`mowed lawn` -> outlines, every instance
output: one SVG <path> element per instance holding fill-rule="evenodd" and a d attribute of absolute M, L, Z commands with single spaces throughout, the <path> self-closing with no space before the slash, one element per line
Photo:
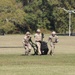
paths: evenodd
<path fill-rule="evenodd" d="M 56 47 L 55 52 L 53 56 L 47 55 L 38 56 L 38 55 L 33 56 L 33 55 L 28 56 L 24 56 L 24 49 L 22 45 L 22 40 L 24 36 L 25 35 L 6 35 L 4 36 L 0 36 L 0 75 L 75 75 L 75 36 L 70 36 L 72 37 L 66 36 L 59 36 L 59 42 L 60 43 L 56 44 Z M 45 36 L 44 40 L 47 41 L 49 35 L 47 34 L 45 34 Z M 31 54 L 33 54 L 34 53 L 33 48 Z M 34 42 L 34 39 L 32 35 L 32 39 Z"/>

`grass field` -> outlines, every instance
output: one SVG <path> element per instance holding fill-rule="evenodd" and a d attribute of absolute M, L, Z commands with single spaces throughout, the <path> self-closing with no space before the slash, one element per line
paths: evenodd
<path fill-rule="evenodd" d="M 24 49 L 22 45 L 22 40 L 24 36 L 25 35 L 6 35 L 4 36 L 0 36 L 0 75 L 75 75 L 75 37 L 73 36 L 70 37 L 66 36 L 59 36 L 59 42 L 56 46 L 55 52 L 54 56 L 47 55 L 37 56 L 39 55 L 33 56 L 34 55 L 28 56 L 24 56 Z M 47 34 L 46 33 L 44 40 L 47 41 L 47 39 L 49 35 Z M 34 40 L 33 36 L 32 35 L 32 40 Z M 33 49 L 31 53 L 32 55 L 33 53 Z"/>

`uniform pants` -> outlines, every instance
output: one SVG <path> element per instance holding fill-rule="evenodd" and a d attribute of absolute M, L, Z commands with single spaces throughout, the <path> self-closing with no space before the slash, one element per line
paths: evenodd
<path fill-rule="evenodd" d="M 50 44 L 52 55 L 54 53 L 55 45 L 55 43 L 51 42 Z"/>
<path fill-rule="evenodd" d="M 25 54 L 29 54 L 29 53 L 31 50 L 31 46 L 28 42 L 28 44 L 23 44 L 23 45 L 25 49 Z"/>
<path fill-rule="evenodd" d="M 40 42 L 36 42 L 36 44 L 38 48 L 38 54 L 41 54 L 41 43 Z"/>

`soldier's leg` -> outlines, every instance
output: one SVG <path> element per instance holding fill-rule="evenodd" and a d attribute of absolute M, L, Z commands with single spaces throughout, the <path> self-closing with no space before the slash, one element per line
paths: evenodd
<path fill-rule="evenodd" d="M 41 43 L 40 42 L 36 42 L 38 49 L 38 54 L 41 54 L 41 49 L 40 51 L 41 47 Z"/>
<path fill-rule="evenodd" d="M 25 46 L 25 55 L 28 55 L 28 48 L 29 47 Z"/>
<path fill-rule="evenodd" d="M 49 54 L 50 54 L 51 48 L 50 44 L 48 44 L 48 50 L 49 48 L 48 53 Z"/>
<path fill-rule="evenodd" d="M 51 43 L 50 46 L 51 46 L 50 55 L 52 55 L 54 50 L 53 51 L 54 47 L 53 43 Z"/>
<path fill-rule="evenodd" d="M 28 55 L 29 53 L 30 46 L 27 44 L 23 44 L 23 46 L 25 50 L 25 55 Z"/>
<path fill-rule="evenodd" d="M 25 50 L 25 56 L 27 53 L 27 48 L 25 44 L 23 44 L 23 46 Z"/>
<path fill-rule="evenodd" d="M 55 48 L 55 44 L 53 43 L 51 50 L 51 55 L 55 54 L 54 53 Z"/>
<path fill-rule="evenodd" d="M 29 43 L 28 45 L 28 55 L 30 55 L 31 49 L 31 45 Z"/>

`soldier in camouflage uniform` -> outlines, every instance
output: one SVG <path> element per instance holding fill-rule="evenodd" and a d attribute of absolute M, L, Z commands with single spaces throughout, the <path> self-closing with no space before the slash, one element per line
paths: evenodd
<path fill-rule="evenodd" d="M 52 55 L 53 55 L 55 47 L 55 45 L 58 41 L 58 36 L 57 36 L 55 31 L 54 30 L 50 36 L 49 35 L 48 41 L 50 42 L 51 52 L 49 49 L 49 54 Z"/>
<path fill-rule="evenodd" d="M 38 54 L 41 55 L 41 45 L 42 37 L 40 29 L 37 29 L 37 31 L 35 35 L 34 34 L 35 42 L 36 46 L 37 44 L 38 50 Z"/>
<path fill-rule="evenodd" d="M 23 45 L 25 49 L 25 55 L 29 55 L 31 51 L 31 46 L 29 41 L 31 38 L 30 32 L 26 32 L 26 33 L 23 39 Z"/>

